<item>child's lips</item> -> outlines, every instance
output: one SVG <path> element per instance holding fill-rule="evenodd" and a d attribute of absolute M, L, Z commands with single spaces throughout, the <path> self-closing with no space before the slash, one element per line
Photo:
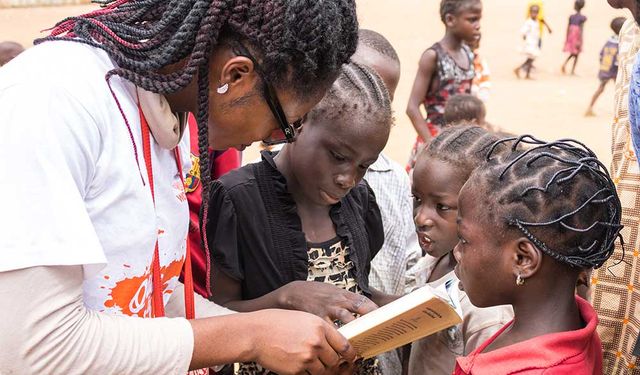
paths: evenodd
<path fill-rule="evenodd" d="M 418 231 L 417 234 L 419 241 L 420 246 L 423 250 L 427 251 L 431 246 L 434 241 L 429 237 L 426 233 Z"/>

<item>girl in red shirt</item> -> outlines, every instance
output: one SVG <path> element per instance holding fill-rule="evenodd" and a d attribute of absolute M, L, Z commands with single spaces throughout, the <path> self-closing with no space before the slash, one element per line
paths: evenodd
<path fill-rule="evenodd" d="M 575 286 L 581 270 L 602 265 L 611 254 L 621 229 L 621 204 L 612 181 L 605 168 L 592 151 L 578 142 L 570 140 L 547 143 L 528 136 L 498 141 L 487 155 L 487 162 L 476 170 L 462 188 L 458 203 L 458 244 L 453 251 L 457 261 L 456 274 L 474 306 L 483 307 L 511 304 L 514 310 L 515 319 L 466 357 L 458 358 L 454 374 L 602 374 L 602 354 L 601 343 L 596 331 L 597 315 L 589 303 L 575 295 Z"/>

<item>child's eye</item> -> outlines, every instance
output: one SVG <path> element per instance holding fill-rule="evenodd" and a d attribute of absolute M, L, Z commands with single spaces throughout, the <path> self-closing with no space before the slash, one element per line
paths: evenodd
<path fill-rule="evenodd" d="M 411 196 L 414 201 L 414 203 L 420 204 L 422 202 L 421 198 L 414 194 L 411 194 Z"/>
<path fill-rule="evenodd" d="M 340 162 L 345 161 L 346 159 L 345 157 L 338 153 L 334 151 L 331 151 L 331 156 L 332 154 L 333 158 Z"/>
<path fill-rule="evenodd" d="M 437 204 L 436 207 L 439 210 L 443 211 L 447 211 L 451 209 L 450 207 L 442 204 Z"/>

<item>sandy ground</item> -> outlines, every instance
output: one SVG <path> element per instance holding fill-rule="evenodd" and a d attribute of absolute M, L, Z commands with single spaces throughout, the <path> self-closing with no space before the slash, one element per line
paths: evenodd
<path fill-rule="evenodd" d="M 612 121 L 613 84 L 607 88 L 596 106 L 597 117 L 587 118 L 583 116 L 592 94 L 597 87 L 598 55 L 601 47 L 611 34 L 609 23 L 615 16 L 627 16 L 626 12 L 611 9 L 605 0 L 589 1 L 583 12 L 588 18 L 585 28 L 585 46 L 578 65 L 577 76 L 562 76 L 560 67 L 566 56 L 562 52 L 568 16 L 573 13 L 573 0 L 546 0 L 546 19 L 555 33 L 544 37 L 542 56 L 535 62 L 538 69 L 535 81 L 517 80 L 512 70 L 524 60 L 517 49 L 520 42 L 519 29 L 524 21 L 526 0 L 484 0 L 482 53 L 488 61 L 492 71 L 492 92 L 488 108 L 488 120 L 506 130 L 517 133 L 530 133 L 546 139 L 573 137 L 581 140 L 594 149 L 607 165 L 610 160 L 610 125 Z M 385 35 L 397 49 L 402 63 L 402 77 L 396 93 L 394 106 L 396 123 L 385 152 L 402 165 L 406 162 L 416 133 L 404 112 L 421 53 L 429 46 L 443 37 L 444 29 L 438 14 L 439 0 L 358 0 L 358 11 L 362 27 L 376 30 Z M 29 46 L 39 32 L 67 15 L 78 14 L 94 6 L 59 7 L 20 9 L 0 9 L 0 40 L 14 40 Z M 256 148 L 246 150 L 245 160 L 256 159 Z"/>

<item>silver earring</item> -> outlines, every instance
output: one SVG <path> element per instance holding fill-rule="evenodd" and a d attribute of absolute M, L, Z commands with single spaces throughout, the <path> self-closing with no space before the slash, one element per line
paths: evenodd
<path fill-rule="evenodd" d="M 222 95 L 223 94 L 227 93 L 227 92 L 229 88 L 228 82 L 223 85 L 218 87 L 216 91 L 217 91 L 217 93 Z"/>
<path fill-rule="evenodd" d="M 523 286 L 525 283 L 525 279 L 522 278 L 520 274 L 518 274 L 516 280 L 516 285 L 519 286 Z"/>

